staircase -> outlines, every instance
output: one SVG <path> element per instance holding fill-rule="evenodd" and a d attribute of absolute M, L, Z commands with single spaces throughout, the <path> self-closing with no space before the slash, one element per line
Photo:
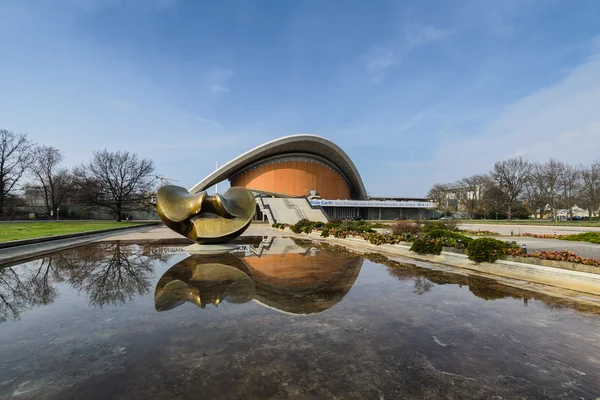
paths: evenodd
<path fill-rule="evenodd" d="M 266 215 L 268 221 L 270 225 L 272 225 L 277 222 L 273 215 L 271 208 L 266 205 L 265 205 L 264 201 L 262 197 L 258 197 L 257 196 L 256 201 L 259 206 L 260 211 L 265 215 Z"/>
<path fill-rule="evenodd" d="M 320 208 L 313 208 L 306 198 L 259 198 L 257 201 L 262 212 L 266 214 L 270 224 L 277 223 L 294 224 L 300 220 L 305 219 L 316 221 L 327 222 L 328 218 Z"/>

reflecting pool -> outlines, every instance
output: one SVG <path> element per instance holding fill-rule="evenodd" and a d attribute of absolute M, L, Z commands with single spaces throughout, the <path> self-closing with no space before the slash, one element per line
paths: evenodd
<path fill-rule="evenodd" d="M 600 398 L 600 310 L 505 286 L 498 282 L 369 255 L 362 257 L 323 245 L 277 237 L 244 237 L 234 252 L 214 255 L 188 254 L 181 245 L 144 245 L 115 242 L 104 242 L 70 249 L 25 263 L 0 268 L 0 398 L 27 399 L 315 398 L 367 399 L 426 398 Z"/>

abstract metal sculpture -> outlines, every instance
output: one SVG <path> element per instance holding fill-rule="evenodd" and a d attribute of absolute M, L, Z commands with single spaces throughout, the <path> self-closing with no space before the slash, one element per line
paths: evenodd
<path fill-rule="evenodd" d="M 158 215 L 168 228 L 200 244 L 216 244 L 227 243 L 242 234 L 249 226 L 255 214 L 256 207 L 254 196 L 251 191 L 240 187 L 232 187 L 223 194 L 209 195 L 205 192 L 191 194 L 183 187 L 168 185 L 158 189 L 156 206 Z"/>

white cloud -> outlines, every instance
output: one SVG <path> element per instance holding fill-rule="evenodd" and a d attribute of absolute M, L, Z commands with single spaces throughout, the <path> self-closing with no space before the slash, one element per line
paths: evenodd
<path fill-rule="evenodd" d="M 367 58 L 366 62 L 366 66 L 367 70 L 377 70 L 386 69 L 398 63 L 398 61 L 392 50 L 388 49 L 383 50 L 374 52 L 376 53 Z"/>
<path fill-rule="evenodd" d="M 233 74 L 233 71 L 229 69 L 218 68 L 214 68 L 207 71 L 203 73 L 203 78 L 207 85 L 209 91 L 214 94 L 219 94 L 228 93 L 231 91 L 229 87 L 229 82 Z"/>
<path fill-rule="evenodd" d="M 401 37 L 390 44 L 372 46 L 363 58 L 366 71 L 373 82 L 380 82 L 385 78 L 389 70 L 393 67 L 400 64 L 403 58 L 412 50 L 420 46 L 424 46 L 434 42 L 446 39 L 452 32 L 447 30 L 443 30 L 430 25 L 425 25 L 415 24 L 409 26 Z"/>
<path fill-rule="evenodd" d="M 597 53 L 575 68 L 562 80 L 551 86 L 537 91 L 528 96 L 505 107 L 484 129 L 482 134 L 474 137 L 463 136 L 456 140 L 447 140 L 438 146 L 434 153 L 434 163 L 437 171 L 443 171 L 443 179 L 453 180 L 472 173 L 489 170 L 494 161 L 517 155 L 521 155 L 536 161 L 543 161 L 551 157 L 561 159 L 574 164 L 592 162 L 600 157 L 600 113 L 597 108 L 600 103 L 600 53 Z M 457 154 L 461 154 L 461 162 L 457 162 Z"/>
<path fill-rule="evenodd" d="M 408 28 L 404 36 L 404 45 L 410 49 L 418 46 L 422 46 L 437 41 L 446 39 L 452 32 L 448 30 L 443 30 L 431 25 L 424 25 L 416 24 L 408 27 Z"/>
<path fill-rule="evenodd" d="M 230 89 L 224 86 L 216 84 L 213 84 L 209 86 L 209 90 L 213 93 L 217 94 L 222 93 L 229 93 L 230 91 Z"/>

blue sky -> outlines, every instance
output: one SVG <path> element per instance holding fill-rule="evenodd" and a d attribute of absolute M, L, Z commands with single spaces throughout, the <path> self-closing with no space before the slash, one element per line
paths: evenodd
<path fill-rule="evenodd" d="M 519 154 L 539 161 L 553 157 L 580 164 L 600 159 L 600 2 L 594 0 L 418 1 L 354 1 L 350 0 L 286 1 L 84 0 L 0 0 L 0 128 L 28 134 L 36 142 L 61 148 L 68 166 L 90 159 L 93 149 L 126 149 L 155 160 L 157 172 L 189 188 L 220 164 L 263 142 L 288 134 L 305 133 L 319 134 L 339 144 L 355 162 L 371 195 L 423 196 L 433 183 L 448 181 L 489 170 L 494 161 Z"/>

